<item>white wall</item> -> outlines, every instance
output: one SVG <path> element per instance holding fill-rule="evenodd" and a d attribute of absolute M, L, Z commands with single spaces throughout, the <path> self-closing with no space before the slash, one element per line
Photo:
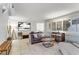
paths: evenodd
<path fill-rule="evenodd" d="M 14 18 L 13 19 L 14 15 L 12 18 L 10 17 L 9 16 L 8 25 L 11 25 L 12 30 L 11 30 L 12 32 L 14 28 L 14 30 L 16 33 L 15 32 L 17 39 L 18 37 L 18 32 L 21 32 L 19 31 L 18 30 L 18 22 L 22 22 L 31 23 L 31 30 L 25 31 L 22 32 L 27 32 L 28 33 L 32 31 L 36 32 L 37 30 L 36 25 L 37 23 L 41 23 L 42 22 L 43 23 L 45 21 L 41 21 L 37 20 L 38 21 L 31 20 L 27 19 L 29 20 L 25 19 L 23 19 L 19 18 L 18 20 L 17 16 Z M 18 17 L 19 17 L 19 16 L 18 15 Z"/>
<path fill-rule="evenodd" d="M 0 5 L 0 45 L 5 39 L 6 41 L 7 35 L 7 30 L 8 18 L 8 14 L 7 13 L 3 14 L 2 13 L 2 5 Z"/>
<path fill-rule="evenodd" d="M 31 22 L 31 31 L 36 31 L 36 22 Z"/>
<path fill-rule="evenodd" d="M 37 29 L 37 23 L 44 23 L 44 21 L 39 21 L 33 22 L 32 20 L 31 25 L 31 31 L 35 31 L 36 33 Z"/>

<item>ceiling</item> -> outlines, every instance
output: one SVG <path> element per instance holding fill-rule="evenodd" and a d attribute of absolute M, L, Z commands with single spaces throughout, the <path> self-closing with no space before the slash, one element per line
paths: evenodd
<path fill-rule="evenodd" d="M 79 4 L 77 3 L 15 3 L 13 4 L 15 9 L 16 15 L 19 15 L 29 19 L 30 20 L 36 21 L 39 20 L 43 20 L 51 18 L 56 17 L 70 13 L 75 11 L 79 10 Z"/>

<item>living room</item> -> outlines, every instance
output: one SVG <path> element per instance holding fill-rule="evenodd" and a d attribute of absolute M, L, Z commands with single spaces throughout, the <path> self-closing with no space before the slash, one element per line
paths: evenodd
<path fill-rule="evenodd" d="M 78 55 L 79 53 L 79 23 L 79 4 L 77 3 L 54 3 L 56 4 L 50 3 L 16 3 L 8 4 L 10 3 L 5 3 L 0 5 L 1 10 L 0 13 L 0 17 L 2 20 L 0 22 L 1 22 L 0 27 L 1 27 L 1 31 L 0 31 L 2 34 L 0 38 L 0 50 L 1 48 L 0 52 L 2 55 L 6 53 L 6 54 L 13 55 L 32 55 L 30 54 L 38 55 L 42 55 L 40 54 L 45 55 Z M 7 43 L 4 41 L 9 40 Z M 67 49 L 68 48 L 70 49 Z M 72 52 L 73 51 L 75 52 Z"/>

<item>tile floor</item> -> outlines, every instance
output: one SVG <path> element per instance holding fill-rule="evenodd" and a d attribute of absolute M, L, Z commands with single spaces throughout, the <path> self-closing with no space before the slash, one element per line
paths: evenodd
<path fill-rule="evenodd" d="M 56 45 L 55 43 L 55 46 L 48 48 L 45 47 L 41 44 L 43 43 L 39 43 L 31 45 L 28 40 L 29 39 L 23 39 L 21 40 L 13 40 L 12 47 L 11 52 L 10 50 L 10 55 L 60 55 L 60 53 L 57 48 Z"/>
<path fill-rule="evenodd" d="M 60 55 L 63 54 L 63 55 L 79 55 L 79 44 L 76 43 L 73 43 L 73 44 L 69 43 L 69 42 L 60 42 L 60 43 L 56 43 L 54 44 L 55 45 L 49 48 L 47 48 L 43 46 L 42 43 L 37 43 L 37 44 L 34 44 L 32 45 L 30 44 L 29 39 L 15 40 L 12 41 L 12 47 L 9 55 Z M 2 55 L 5 55 L 5 52 L 2 53 Z M 74 46 L 73 44 L 75 44 Z M 77 45 L 75 46 L 75 45 Z M 77 47 L 76 47 L 77 46 Z"/>

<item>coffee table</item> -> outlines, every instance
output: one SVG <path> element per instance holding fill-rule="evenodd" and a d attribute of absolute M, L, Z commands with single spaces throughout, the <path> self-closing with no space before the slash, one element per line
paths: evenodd
<path fill-rule="evenodd" d="M 53 40 L 52 38 L 43 38 L 42 41 L 43 46 L 47 48 L 52 47 L 54 45 Z"/>

